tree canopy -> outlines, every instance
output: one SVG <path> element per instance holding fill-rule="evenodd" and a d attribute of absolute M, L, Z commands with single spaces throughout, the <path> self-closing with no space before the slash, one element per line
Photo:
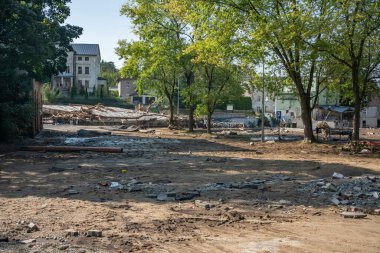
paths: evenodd
<path fill-rule="evenodd" d="M 82 30 L 79 26 L 63 25 L 70 12 L 67 4 L 69 0 L 58 0 L 48 1 L 40 0 L 36 1 L 28 0 L 21 1 L 17 0 L 0 0 L 0 15 L 0 70 L 0 116 L 1 120 L 0 125 L 3 134 L 1 135 L 3 140 L 12 137 L 26 134 L 29 127 L 29 123 L 32 113 L 29 103 L 29 92 L 32 88 L 30 79 L 33 78 L 39 81 L 44 81 L 50 78 L 52 74 L 58 73 L 66 68 L 66 60 L 67 52 L 71 49 L 70 42 L 81 34 Z"/>

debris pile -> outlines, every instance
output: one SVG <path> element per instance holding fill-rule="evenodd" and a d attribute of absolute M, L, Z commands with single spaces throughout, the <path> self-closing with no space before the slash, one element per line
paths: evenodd
<path fill-rule="evenodd" d="M 358 177 L 345 177 L 339 173 L 334 173 L 332 179 L 323 179 L 313 180 L 298 190 L 304 192 L 308 192 L 315 197 L 324 196 L 328 197 L 327 200 L 338 206 L 344 206 L 342 205 L 353 206 L 363 208 L 376 209 L 380 207 L 380 181 L 376 176 L 370 175 L 365 175 Z"/>
<path fill-rule="evenodd" d="M 138 125 L 146 127 L 162 127 L 167 126 L 168 118 L 162 114 L 144 112 L 127 109 L 112 107 L 106 107 L 100 104 L 95 105 L 69 105 L 65 106 L 57 105 L 43 105 L 43 112 L 44 122 L 49 122 L 55 124 L 64 124 L 87 125 L 125 124 L 126 125 Z"/>

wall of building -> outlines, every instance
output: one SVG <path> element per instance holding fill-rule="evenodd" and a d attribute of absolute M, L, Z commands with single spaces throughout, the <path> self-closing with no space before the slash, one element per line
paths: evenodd
<path fill-rule="evenodd" d="M 91 92 L 93 91 L 94 87 L 96 88 L 98 84 L 98 78 L 100 74 L 100 58 L 99 56 L 77 55 L 75 57 L 76 61 L 75 66 L 76 64 L 76 83 L 80 88 L 80 83 L 85 87 L 87 87 L 88 91 Z M 86 67 L 87 67 L 89 71 L 87 75 L 86 73 Z M 81 68 L 82 69 L 82 73 L 80 75 L 79 69 Z M 88 61 L 86 61 L 86 57 L 88 57 Z"/>
<path fill-rule="evenodd" d="M 133 94 L 136 93 L 136 87 L 135 80 L 133 79 L 129 79 L 120 79 L 117 84 L 118 86 L 118 91 L 119 97 L 123 98 L 124 99 L 128 99 L 132 93 Z"/>

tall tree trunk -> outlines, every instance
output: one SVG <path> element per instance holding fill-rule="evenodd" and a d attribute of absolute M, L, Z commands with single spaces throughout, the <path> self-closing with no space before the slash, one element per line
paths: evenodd
<path fill-rule="evenodd" d="M 169 100 L 170 116 L 169 121 L 169 125 L 173 125 L 174 123 L 174 110 L 173 101 L 171 100 Z"/>
<path fill-rule="evenodd" d="M 300 97 L 301 113 L 301 116 L 304 127 L 304 141 L 307 142 L 315 142 L 315 138 L 313 133 L 312 124 L 311 110 L 310 101 L 310 97 L 305 94 L 302 94 L 298 97 Z"/>
<path fill-rule="evenodd" d="M 212 113 L 208 111 L 207 116 L 207 133 L 211 134 L 212 133 L 211 128 L 211 123 Z"/>
<path fill-rule="evenodd" d="M 354 93 L 354 99 L 355 103 L 354 110 L 353 129 L 353 134 L 352 138 L 354 142 L 359 140 L 360 120 L 361 100 L 359 88 L 359 68 L 355 65 L 353 65 L 352 72 L 352 86 Z"/>
<path fill-rule="evenodd" d="M 301 117 L 304 127 L 304 142 L 306 142 L 311 143 L 316 141 L 313 132 L 312 126 L 311 105 L 310 106 L 311 101 L 310 94 L 309 92 L 305 92 L 303 87 L 302 80 L 300 73 L 299 72 L 293 74 L 293 78 L 292 78 L 297 89 L 301 108 Z"/>
<path fill-rule="evenodd" d="M 189 120 L 188 124 L 189 132 L 193 132 L 194 130 L 194 113 L 195 107 L 194 105 L 190 105 L 189 110 Z"/>
<path fill-rule="evenodd" d="M 301 104 L 301 117 L 304 125 L 304 141 L 307 142 L 315 142 L 315 139 L 312 128 L 312 122 L 311 111 L 309 103 L 311 103 L 309 101 L 302 102 L 300 103 L 305 105 L 302 106 Z"/>

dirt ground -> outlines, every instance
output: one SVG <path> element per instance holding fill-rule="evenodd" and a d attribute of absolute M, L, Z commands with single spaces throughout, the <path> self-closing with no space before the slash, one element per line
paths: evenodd
<path fill-rule="evenodd" d="M 201 133 L 189 134 L 184 131 L 171 131 L 167 129 L 155 129 L 154 133 L 112 131 L 112 135 L 102 135 L 94 137 L 78 137 L 75 132 L 83 127 L 49 125 L 37 139 L 27 142 L 36 145 L 66 145 L 123 147 L 125 152 L 118 154 L 88 152 L 70 153 L 13 151 L 0 153 L 0 252 L 238 252 L 380 252 L 380 201 L 373 194 L 380 191 L 380 154 L 352 154 L 340 151 L 344 142 L 333 142 L 322 144 L 305 144 L 300 141 L 253 142 L 249 139 L 259 133 L 246 131 L 233 135 L 209 135 Z M 341 216 L 341 212 L 354 209 L 365 212 L 367 216 L 361 219 L 346 219 Z M 336 205 L 330 200 L 335 196 L 343 196 L 343 189 L 356 192 L 345 202 Z M 362 138 L 380 139 L 380 130 L 367 130 L 362 133 Z M 333 172 L 344 174 L 345 179 L 332 179 Z M 89 230 L 102 231 L 101 237 L 90 236 Z M 86 127 L 104 132 L 115 129 L 95 127 Z M 78 232 L 78 236 L 68 235 L 67 229 Z M 329 190 L 330 182 L 338 189 Z M 288 132 L 292 137 L 300 132 Z M 33 222 L 38 229 L 28 227 Z"/>

